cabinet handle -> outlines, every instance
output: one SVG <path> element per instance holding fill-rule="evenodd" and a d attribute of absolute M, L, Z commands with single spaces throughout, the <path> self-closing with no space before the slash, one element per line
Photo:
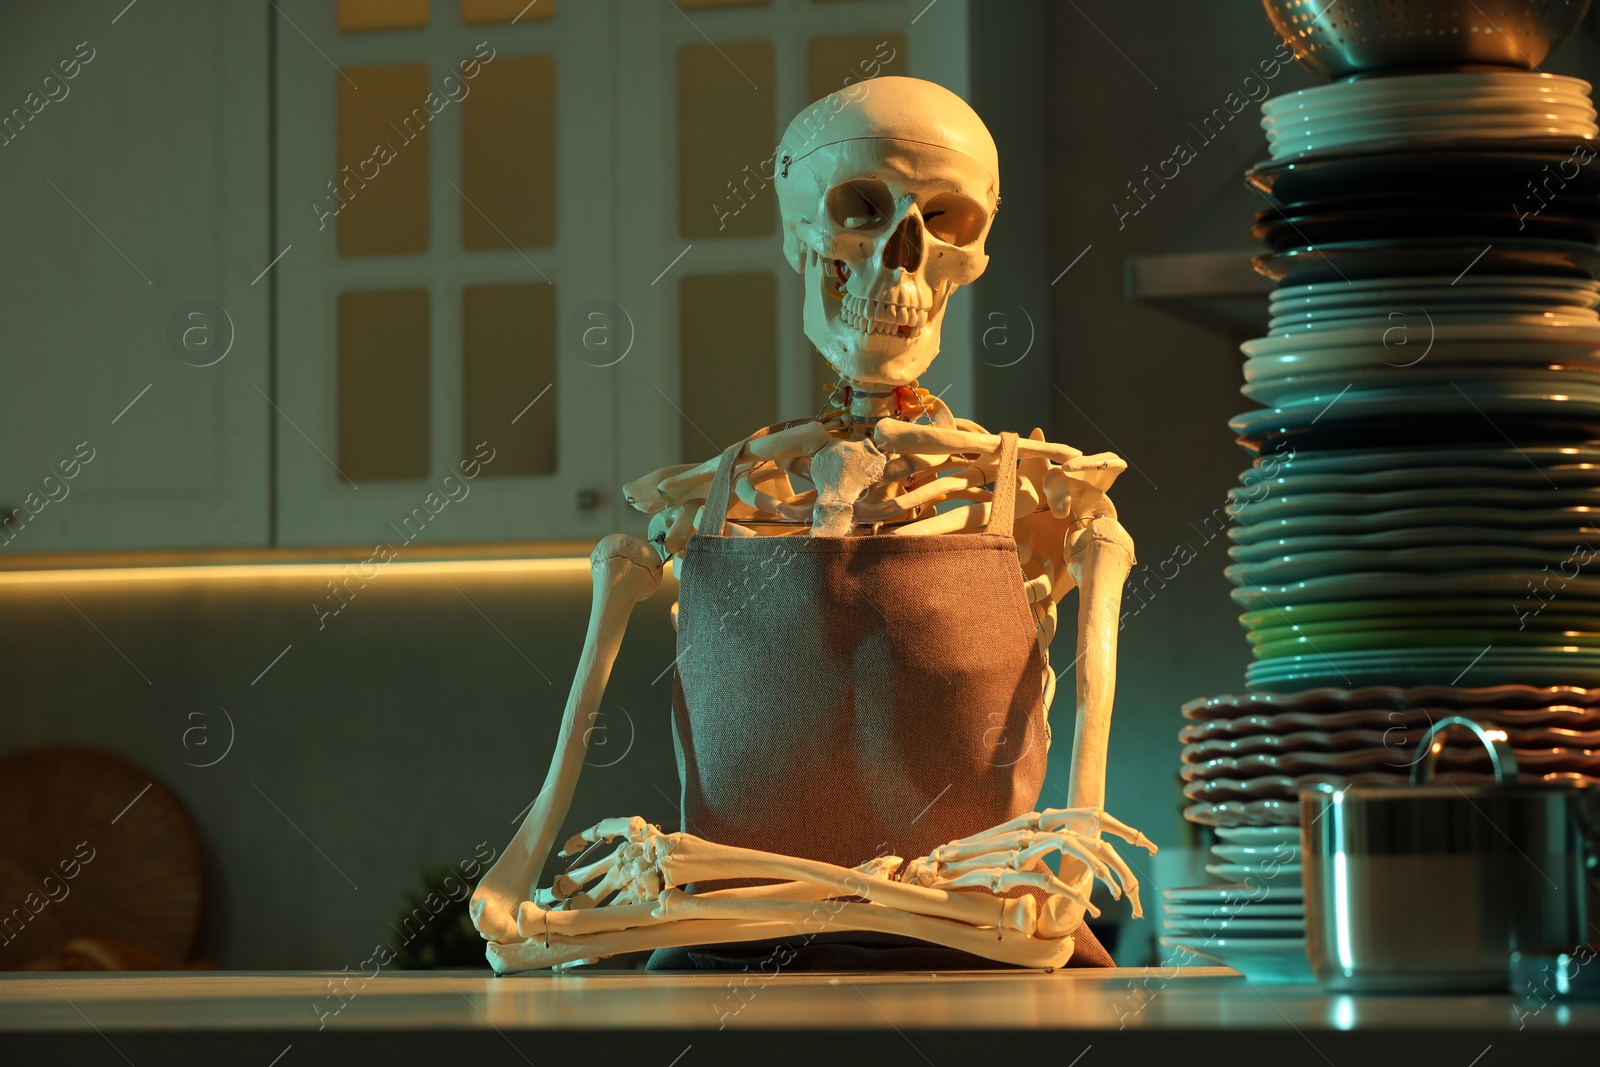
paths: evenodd
<path fill-rule="evenodd" d="M 598 508 L 603 501 L 603 495 L 600 490 L 589 488 L 576 490 L 576 503 L 579 511 L 589 511 Z"/>

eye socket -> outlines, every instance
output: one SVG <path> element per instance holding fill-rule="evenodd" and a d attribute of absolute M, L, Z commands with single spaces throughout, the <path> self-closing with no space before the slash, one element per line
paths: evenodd
<path fill-rule="evenodd" d="M 949 244 L 960 246 L 971 244 L 982 233 L 988 217 L 987 212 L 978 204 L 962 194 L 946 192 L 935 196 L 924 206 L 922 214 L 928 231 L 936 238 Z"/>
<path fill-rule="evenodd" d="M 864 179 L 848 181 L 830 190 L 826 201 L 831 220 L 841 228 L 856 232 L 872 232 L 883 228 L 892 214 L 893 198 L 883 181 Z"/>

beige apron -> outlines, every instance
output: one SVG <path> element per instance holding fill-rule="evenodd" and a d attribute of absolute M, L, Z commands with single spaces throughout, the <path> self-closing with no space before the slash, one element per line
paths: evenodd
<path fill-rule="evenodd" d="M 932 536 L 726 537 L 723 533 L 741 441 L 724 452 L 681 569 L 674 704 L 674 737 L 681 783 L 684 829 L 708 840 L 854 866 L 881 854 L 918 858 L 941 845 L 1035 810 L 1046 772 L 1048 737 L 1042 702 L 1043 663 L 1012 530 L 1017 477 L 1016 434 L 1004 434 L 986 531 Z"/>

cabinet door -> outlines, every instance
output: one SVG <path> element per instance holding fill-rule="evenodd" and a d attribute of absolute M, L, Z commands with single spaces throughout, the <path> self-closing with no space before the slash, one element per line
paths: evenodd
<path fill-rule="evenodd" d="M 10 208 L 0 265 L 0 377 L 0 514 L 0 548 L 13 552 L 265 544 L 268 538 L 267 420 L 256 386 L 267 384 L 267 286 L 251 284 L 268 261 L 267 7 L 182 0 L 115 11 L 36 0 L 7 6 L 0 47 L 0 197 Z"/>
<path fill-rule="evenodd" d="M 617 269 L 620 303 L 640 336 L 655 340 L 631 358 L 632 372 L 623 377 L 620 440 L 624 482 L 670 462 L 699 462 L 764 424 L 815 415 L 826 395 L 823 386 L 837 378 L 802 333 L 803 280 L 784 261 L 773 177 L 774 148 L 789 122 L 810 104 L 832 92 L 881 74 L 926 77 L 965 97 L 969 84 L 967 6 L 963 0 L 824 3 L 813 0 L 681 0 L 676 4 L 634 4 L 618 27 L 619 142 L 653 164 L 648 171 L 624 170 L 617 219 L 627 238 Z M 921 384 L 939 394 L 960 414 L 971 415 L 974 375 L 970 294 L 957 292 L 946 311 L 943 352 Z"/>
<path fill-rule="evenodd" d="M 273 394 L 279 541 L 295 544 L 598 537 L 616 525 L 615 382 L 623 371 L 606 346 L 614 258 L 611 4 L 565 2 L 531 5 L 489 0 L 378 3 L 277 0 L 276 96 L 277 378 Z"/>

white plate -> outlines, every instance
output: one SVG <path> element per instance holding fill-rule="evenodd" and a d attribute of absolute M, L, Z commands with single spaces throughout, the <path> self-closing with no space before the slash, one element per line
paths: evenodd
<path fill-rule="evenodd" d="M 1415 307 L 1425 304 L 1453 307 L 1472 306 L 1481 302 L 1522 303 L 1559 307 L 1568 305 L 1593 307 L 1600 294 L 1596 292 L 1596 283 L 1573 279 L 1570 287 L 1550 286 L 1547 281 L 1534 284 L 1521 284 L 1512 277 L 1503 282 L 1468 287 L 1464 280 L 1456 285 L 1404 285 L 1404 279 L 1384 279 L 1384 286 L 1320 292 L 1314 295 L 1285 296 L 1277 289 L 1269 299 L 1269 314 L 1275 316 L 1291 312 L 1332 309 L 1366 305 L 1387 307 L 1398 305 Z"/>
<path fill-rule="evenodd" d="M 1225 938 L 1215 939 L 1173 936 L 1163 936 L 1158 940 L 1163 947 L 1178 950 L 1182 953 L 1194 953 L 1217 960 L 1238 971 L 1251 982 L 1278 984 L 1313 984 L 1315 980 L 1306 953 L 1305 938 Z"/>
<path fill-rule="evenodd" d="M 1583 279 L 1569 278 L 1576 285 L 1572 288 L 1552 287 L 1546 284 L 1520 285 L 1515 281 L 1482 286 L 1387 286 L 1289 297 L 1277 291 L 1268 299 L 1269 318 L 1292 312 L 1335 312 L 1363 306 L 1386 310 L 1426 307 L 1452 313 L 1461 313 L 1485 304 L 1534 305 L 1541 309 L 1593 308 L 1597 294 L 1583 286 Z M 1268 223 L 1305 221 L 1303 211 L 1292 215 L 1272 214 L 1263 220 Z M 1310 213 L 1314 221 L 1336 217 L 1329 211 L 1321 209 Z M 1375 215 L 1390 216 L 1400 214 L 1398 207 L 1375 210 Z M 1358 219 L 1367 212 L 1356 211 Z M 1483 212 L 1473 211 L 1474 217 Z M 1592 216 L 1581 221 L 1592 221 Z"/>
<path fill-rule="evenodd" d="M 1579 106 L 1592 100 L 1590 92 L 1576 85 L 1545 83 L 1482 83 L 1473 86 L 1433 84 L 1421 84 L 1422 75 L 1411 75 L 1404 78 L 1386 78 L 1369 81 L 1333 83 L 1266 100 L 1262 103 L 1263 120 L 1279 120 L 1289 115 L 1316 112 L 1336 112 L 1342 109 L 1381 107 L 1398 110 L 1455 106 L 1464 109 L 1496 109 L 1524 101 L 1533 102 L 1547 101 Z M 1397 102 L 1405 104 L 1404 109 L 1396 107 Z"/>
<path fill-rule="evenodd" d="M 1220 827 L 1215 831 L 1217 836 L 1225 841 L 1254 846 L 1269 845 L 1284 842 L 1298 845 L 1301 837 L 1299 826 L 1237 826 L 1235 827 Z"/>
<path fill-rule="evenodd" d="M 1303 922 L 1305 913 L 1303 903 L 1270 904 L 1266 903 L 1230 904 L 1190 904 L 1171 902 L 1164 902 L 1162 906 L 1163 913 L 1168 917 L 1203 918 L 1218 916 L 1295 919 Z"/>
<path fill-rule="evenodd" d="M 1277 301 L 1307 297 L 1348 296 L 1374 291 L 1400 293 L 1413 289 L 1449 289 L 1467 293 L 1482 289 L 1494 289 L 1502 287 L 1531 288 L 1556 292 L 1567 291 L 1600 293 L 1600 281 L 1585 278 L 1530 275 L 1473 275 L 1469 274 L 1456 278 L 1446 275 L 1420 275 L 1343 280 L 1335 282 L 1320 282 L 1276 287 L 1268 300 Z"/>
<path fill-rule="evenodd" d="M 1597 133 L 1592 117 L 1553 119 L 1539 117 L 1523 123 L 1486 121 L 1476 126 L 1459 126 L 1430 129 L 1428 124 L 1372 123 L 1350 125 L 1332 131 L 1310 128 L 1301 133 L 1269 134 L 1269 153 L 1272 159 L 1402 139 L 1409 142 L 1477 141 L 1524 141 L 1529 138 L 1565 138 L 1577 144 L 1591 143 Z"/>
<path fill-rule="evenodd" d="M 1496 341 L 1519 343 L 1556 343 L 1600 347 L 1600 327 L 1589 326 L 1517 325 L 1438 325 L 1424 333 L 1426 320 L 1401 324 L 1407 331 L 1407 342 L 1427 336 L 1436 346 L 1442 343 Z M 1393 349 L 1398 338 L 1396 334 L 1388 332 L 1396 326 L 1392 322 L 1385 325 L 1326 329 L 1284 338 L 1262 338 L 1243 342 L 1239 349 L 1248 357 L 1270 357 L 1330 348 L 1374 345 Z M 1388 358 L 1394 362 L 1406 362 L 1406 356 L 1392 353 Z"/>
<path fill-rule="evenodd" d="M 1460 306 L 1453 310 L 1414 307 L 1410 309 L 1352 306 L 1324 312 L 1317 310 L 1305 314 L 1274 318 L 1267 323 L 1267 334 L 1273 338 L 1299 338 L 1330 330 L 1377 330 L 1379 344 L 1410 344 L 1421 341 L 1442 326 L 1556 326 L 1561 329 L 1576 326 L 1600 326 L 1600 316 L 1588 308 L 1565 310 L 1513 307 Z"/>
<path fill-rule="evenodd" d="M 1306 119 L 1291 125 L 1269 125 L 1266 129 L 1270 146 L 1276 149 L 1299 143 L 1357 143 L 1366 140 L 1406 136 L 1450 135 L 1458 137 L 1549 136 L 1571 136 L 1575 141 L 1592 139 L 1595 134 L 1594 111 L 1554 111 L 1543 108 L 1530 108 L 1526 114 L 1505 113 L 1455 117 L 1438 114 L 1411 118 L 1340 116 L 1336 119 Z"/>
<path fill-rule="evenodd" d="M 1444 295 L 1439 290 L 1429 288 L 1410 291 L 1364 291 L 1327 297 L 1274 300 L 1268 307 L 1269 323 L 1304 316 L 1334 317 L 1340 315 L 1385 315 L 1396 312 L 1421 316 L 1425 308 L 1430 314 L 1445 313 L 1450 314 L 1474 311 L 1493 312 L 1510 309 L 1532 312 L 1551 311 L 1569 313 L 1594 310 L 1598 295 L 1588 291 L 1478 289 Z"/>
<path fill-rule="evenodd" d="M 1280 863 L 1276 864 L 1266 863 L 1223 863 L 1206 865 L 1204 870 L 1217 877 L 1242 882 L 1247 879 L 1260 879 L 1272 884 L 1283 882 L 1299 883 L 1301 877 L 1302 865 L 1298 863 Z"/>
<path fill-rule="evenodd" d="M 1304 898 L 1301 882 L 1269 882 L 1253 879 L 1248 883 L 1233 883 L 1193 887 L 1177 887 L 1163 890 L 1163 899 L 1176 903 L 1217 906 L 1244 907 L 1265 904 L 1281 905 L 1298 903 Z M 1298 813 L 1298 801 L 1293 805 Z"/>
<path fill-rule="evenodd" d="M 1590 309 L 1574 309 L 1568 312 L 1484 307 L 1458 313 L 1427 309 L 1389 310 L 1357 307 L 1353 309 L 1338 309 L 1335 313 L 1311 312 L 1289 318 L 1274 318 L 1269 321 L 1269 337 L 1304 337 L 1332 330 L 1376 330 L 1379 343 L 1402 344 L 1423 343 L 1440 328 L 1463 326 L 1547 326 L 1561 328 L 1600 328 L 1600 315 Z M 1391 357 L 1397 362 L 1404 362 L 1404 355 Z"/>
<path fill-rule="evenodd" d="M 1388 336 L 1392 341 L 1416 330 L 1423 335 L 1416 340 L 1425 340 L 1428 330 L 1439 325 L 1456 325 L 1493 316 L 1492 321 L 1565 326 L 1574 325 L 1600 325 L 1600 313 L 1593 308 L 1540 306 L 1529 303 L 1479 303 L 1426 307 L 1419 304 L 1401 305 L 1350 305 L 1273 315 L 1268 321 L 1268 334 L 1273 337 L 1292 336 L 1312 330 L 1383 327 L 1386 332 L 1393 328 L 1399 328 Z"/>
<path fill-rule="evenodd" d="M 1354 125 L 1384 123 L 1420 130 L 1458 128 L 1479 123 L 1495 124 L 1544 119 L 1594 119 L 1597 113 L 1591 102 L 1554 96 L 1542 98 L 1505 98 L 1462 109 L 1447 99 L 1420 101 L 1400 112 L 1386 102 L 1353 106 L 1299 108 L 1289 112 L 1263 116 L 1259 124 L 1269 136 L 1307 130 L 1332 130 Z"/>
<path fill-rule="evenodd" d="M 1589 99 L 1592 85 L 1583 79 L 1528 71 L 1446 71 L 1437 73 L 1412 74 L 1403 78 L 1382 78 L 1333 83 L 1304 89 L 1266 100 L 1261 107 L 1264 113 L 1275 115 L 1291 110 L 1328 102 L 1420 99 L 1432 95 L 1449 98 L 1479 100 L 1506 93 L 1527 95 L 1548 94 L 1577 99 Z"/>
<path fill-rule="evenodd" d="M 1211 852 L 1224 861 L 1259 867 L 1263 861 L 1270 860 L 1292 863 L 1296 861 L 1299 854 L 1299 836 L 1297 828 L 1293 839 L 1280 840 L 1258 845 L 1227 843 L 1212 845 Z"/>
<path fill-rule="evenodd" d="M 1551 124 L 1452 130 L 1429 132 L 1422 130 L 1386 129 L 1363 133 L 1356 132 L 1289 139 L 1273 140 L 1269 145 L 1269 157 L 1275 161 L 1310 155 L 1371 146 L 1403 145 L 1407 148 L 1454 148 L 1515 146 L 1531 137 L 1565 139 L 1580 143 L 1592 142 L 1597 134 L 1593 123 L 1549 123 Z"/>
<path fill-rule="evenodd" d="M 1430 365 L 1469 368 L 1518 366 L 1535 370 L 1555 366 L 1600 367 L 1600 347 L 1551 343 L 1455 342 L 1427 344 L 1425 332 L 1417 338 L 1418 348 L 1388 347 L 1378 344 L 1318 349 L 1277 356 L 1257 356 L 1244 361 L 1243 376 L 1247 383 L 1298 374 L 1367 370 L 1404 370 L 1407 363 L 1420 363 L 1416 356 L 1421 355 Z"/>
<path fill-rule="evenodd" d="M 1323 371 L 1252 377 L 1240 389 L 1240 394 L 1265 406 L 1283 407 L 1322 396 L 1327 404 L 1344 389 L 1373 392 L 1393 388 L 1444 390 L 1473 387 L 1576 396 L 1600 402 L 1600 363 L 1544 364 L 1507 367 L 1488 364 L 1452 365 L 1445 363 L 1424 363 L 1423 346 L 1417 344 L 1414 365 L 1346 368 Z M 1409 348 L 1395 352 L 1402 359 Z"/>
<path fill-rule="evenodd" d="M 1376 99 L 1412 99 L 1432 95 L 1466 101 L 1479 101 L 1507 94 L 1526 96 L 1548 94 L 1579 99 L 1589 99 L 1591 86 L 1582 79 L 1524 71 L 1447 71 L 1412 74 L 1402 78 L 1381 78 L 1330 83 L 1296 91 L 1263 101 L 1262 111 L 1276 114 L 1288 110 L 1329 102 L 1351 102 Z"/>

